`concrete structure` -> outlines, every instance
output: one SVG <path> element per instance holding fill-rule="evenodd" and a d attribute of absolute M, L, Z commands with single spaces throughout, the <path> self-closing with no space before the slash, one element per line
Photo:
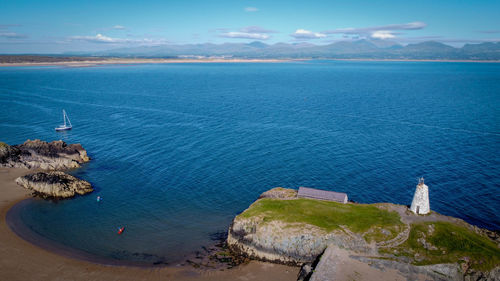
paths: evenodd
<path fill-rule="evenodd" d="M 429 201 L 428 186 L 424 184 L 424 179 L 423 177 L 419 179 L 419 182 L 416 188 L 410 210 L 416 214 L 422 215 L 430 213 L 430 205 Z"/>
<path fill-rule="evenodd" d="M 298 196 L 298 197 L 305 198 L 317 199 L 331 201 L 339 202 L 344 204 L 348 202 L 348 197 L 346 193 L 342 193 L 317 189 L 304 187 L 299 187 Z"/>

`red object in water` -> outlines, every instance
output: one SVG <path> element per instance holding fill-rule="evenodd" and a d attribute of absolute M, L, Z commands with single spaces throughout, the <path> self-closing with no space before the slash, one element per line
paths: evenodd
<path fill-rule="evenodd" d="M 120 229 L 119 227 L 118 234 L 122 234 L 125 228 L 126 227 L 121 227 Z"/>

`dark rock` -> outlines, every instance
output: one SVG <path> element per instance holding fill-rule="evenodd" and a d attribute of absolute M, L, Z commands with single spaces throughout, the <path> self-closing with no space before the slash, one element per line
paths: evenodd
<path fill-rule="evenodd" d="M 0 167 L 17 167 L 31 169 L 39 168 L 46 170 L 51 170 L 77 168 L 83 163 L 89 161 L 90 159 L 87 155 L 87 153 L 80 144 L 67 144 L 63 141 L 54 141 L 49 143 L 41 140 L 27 140 L 24 144 L 10 146 L 4 143 L 0 143 Z"/>
<path fill-rule="evenodd" d="M 76 194 L 82 195 L 93 191 L 91 184 L 85 181 L 60 171 L 53 171 L 49 172 L 40 172 L 23 176 L 16 179 L 16 183 L 17 183 L 25 188 L 33 191 L 38 195 L 45 198 L 67 198 L 72 197 Z"/>
<path fill-rule="evenodd" d="M 298 276 L 297 281 L 305 281 L 309 280 L 313 272 L 313 269 L 311 264 L 309 263 L 305 263 L 301 268 L 298 274 Z"/>

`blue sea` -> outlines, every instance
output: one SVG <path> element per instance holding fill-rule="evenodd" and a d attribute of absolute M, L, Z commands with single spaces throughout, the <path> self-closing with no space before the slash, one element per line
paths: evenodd
<path fill-rule="evenodd" d="M 346 192 L 351 200 L 362 203 L 389 202 L 410 205 L 418 177 L 423 176 L 430 189 L 431 210 L 461 218 L 473 224 L 490 229 L 500 230 L 500 63 L 306 61 L 279 63 L 205 63 L 143 65 L 119 65 L 76 68 L 54 67 L 0 67 L 0 140 L 12 144 L 23 143 L 26 139 L 63 140 L 69 143 L 81 143 L 93 160 L 71 173 L 92 183 L 96 190 L 93 194 L 55 202 L 38 199 L 31 200 L 20 212 L 20 219 L 32 231 L 54 242 L 100 256 L 119 260 L 174 263 L 210 244 L 218 234 L 226 232 L 234 216 L 243 211 L 264 191 L 277 186 L 292 188 L 303 186 Z M 66 110 L 73 124 L 73 130 L 61 134 L 53 129 L 62 122 L 62 109 Z M 126 226 L 123 236 L 116 233 L 119 226 Z M 96 203 L 96 195 L 103 198 L 102 203 Z"/>

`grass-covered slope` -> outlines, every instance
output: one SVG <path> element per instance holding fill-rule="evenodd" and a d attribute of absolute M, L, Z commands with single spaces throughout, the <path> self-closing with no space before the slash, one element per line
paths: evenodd
<path fill-rule="evenodd" d="M 468 263 L 470 267 L 479 270 L 489 270 L 500 265 L 500 250 L 498 246 L 488 238 L 484 237 L 465 227 L 447 222 L 427 222 L 412 224 L 409 237 L 404 243 L 393 249 L 399 255 L 410 257 L 415 265 L 421 265 L 458 262 L 463 263 Z"/>
<path fill-rule="evenodd" d="M 364 232 L 373 227 L 388 227 L 402 225 L 399 214 L 398 213 L 380 209 L 372 205 L 356 204 L 343 204 L 334 202 L 306 199 L 284 200 L 280 200 L 265 198 L 256 202 L 248 209 L 243 213 L 239 215 L 243 218 L 248 218 L 254 216 L 259 216 L 263 217 L 264 222 L 276 220 L 293 223 L 304 223 L 316 226 L 328 231 L 338 229 L 343 226 L 354 232 Z"/>

